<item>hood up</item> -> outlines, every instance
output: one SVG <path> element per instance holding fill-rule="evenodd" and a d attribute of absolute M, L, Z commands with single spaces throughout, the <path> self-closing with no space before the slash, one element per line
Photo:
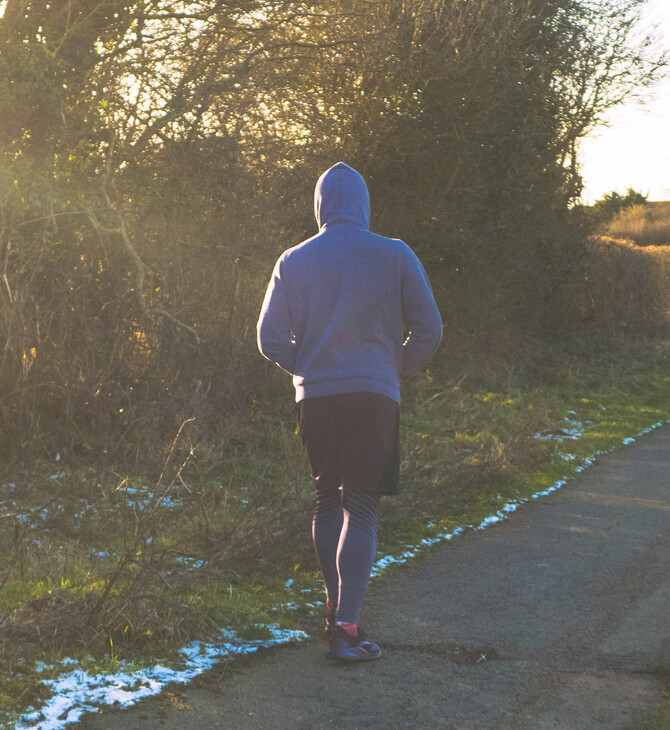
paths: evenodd
<path fill-rule="evenodd" d="M 354 224 L 369 228 L 370 211 L 369 196 L 365 181 L 361 175 L 354 169 L 342 162 L 339 162 L 322 174 L 317 182 L 315 190 L 315 217 L 320 229 L 330 225 L 343 223 Z"/>

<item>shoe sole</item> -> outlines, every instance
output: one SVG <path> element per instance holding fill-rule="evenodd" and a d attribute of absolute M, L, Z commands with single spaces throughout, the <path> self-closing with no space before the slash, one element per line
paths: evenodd
<path fill-rule="evenodd" d="M 346 652 L 336 653 L 330 651 L 326 653 L 326 659 L 330 661 L 350 662 L 371 661 L 378 659 L 383 655 L 380 649 L 376 654 L 371 654 L 364 650 L 355 647 L 350 649 Z"/>

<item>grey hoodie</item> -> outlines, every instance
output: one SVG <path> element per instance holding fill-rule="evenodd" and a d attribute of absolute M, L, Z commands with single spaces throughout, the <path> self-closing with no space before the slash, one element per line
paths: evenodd
<path fill-rule="evenodd" d="M 320 229 L 317 235 L 284 252 L 276 263 L 265 297 L 258 324 L 258 345 L 262 354 L 293 375 L 297 401 L 307 398 L 351 392 L 375 392 L 399 401 L 399 382 L 420 370 L 433 354 L 441 339 L 442 324 L 425 271 L 415 254 L 400 240 L 382 237 L 369 231 L 369 197 L 365 181 L 357 171 L 341 161 L 323 173 L 317 183 L 315 193 L 315 216 Z"/>

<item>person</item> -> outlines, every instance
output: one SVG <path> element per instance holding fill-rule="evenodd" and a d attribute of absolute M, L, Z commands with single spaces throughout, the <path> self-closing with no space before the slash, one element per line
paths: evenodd
<path fill-rule="evenodd" d="M 370 203 L 365 179 L 353 168 L 340 161 L 322 174 L 316 185 L 314 203 L 319 233 L 280 255 L 268 285 L 257 327 L 259 352 L 293 376 L 299 429 L 305 445 L 317 488 L 311 535 L 325 582 L 329 642 L 328 659 L 346 661 L 373 660 L 382 652 L 357 626 L 375 554 L 377 531 L 377 510 L 383 483 L 398 452 L 399 382 L 419 372 L 436 350 L 442 337 L 442 323 L 426 273 L 415 254 L 404 242 L 372 233 L 369 229 Z"/>

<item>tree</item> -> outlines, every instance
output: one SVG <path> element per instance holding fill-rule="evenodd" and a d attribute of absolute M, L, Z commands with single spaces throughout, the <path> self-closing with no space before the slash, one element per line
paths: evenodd
<path fill-rule="evenodd" d="M 378 120 L 370 135 L 353 137 L 350 146 L 358 155 L 372 149 L 372 177 L 383 198 L 394 200 L 388 212 L 388 226 L 422 247 L 442 291 L 446 308 L 469 327 L 502 331 L 508 322 L 533 329 L 548 324 L 558 310 L 557 301 L 567 283 L 580 269 L 584 243 L 582 221 L 574 205 L 582 189 L 574 144 L 612 106 L 649 83 L 663 60 L 654 58 L 648 39 L 631 43 L 639 0 L 618 0 L 615 4 L 570 0 L 542 1 L 422 2 L 385 2 L 386 15 L 381 25 L 393 30 L 372 45 L 379 66 L 363 77 L 364 113 L 352 126 L 360 130 L 366 117 Z M 386 115 L 383 134 L 374 133 Z"/>
<path fill-rule="evenodd" d="M 615 191 L 604 194 L 603 197 L 595 202 L 592 207 L 593 220 L 599 225 L 610 221 L 624 209 L 637 205 L 643 205 L 647 203 L 647 196 L 629 187 L 625 195 L 622 195 Z"/>
<path fill-rule="evenodd" d="M 292 0 L 84 0 L 80 2 L 7 0 L 0 30 L 0 338 L 7 343 L 0 356 L 0 431 L 17 453 L 31 440 L 47 449 L 96 441 L 127 455 L 174 432 L 183 418 L 197 412 L 202 429 L 213 429 L 269 377 L 254 351 L 253 328 L 264 283 L 277 253 L 314 230 L 306 201 L 318 173 L 341 157 L 360 169 L 371 185 L 375 229 L 405 238 L 424 259 L 454 330 L 487 341 L 512 328 L 537 331 L 559 310 L 557 297 L 581 265 L 582 226 L 574 206 L 581 185 L 574 144 L 608 107 L 648 83 L 657 65 L 646 43 L 629 46 L 638 0 L 480 0 L 357 0 L 314 4 Z"/>

